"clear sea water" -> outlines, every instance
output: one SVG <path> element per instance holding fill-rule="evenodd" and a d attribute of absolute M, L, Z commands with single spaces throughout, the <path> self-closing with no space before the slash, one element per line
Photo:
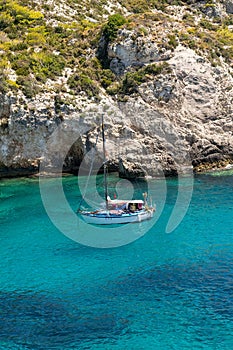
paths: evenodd
<path fill-rule="evenodd" d="M 177 194 L 177 179 L 167 179 L 167 189 L 166 202 L 159 219 L 144 236 L 130 244 L 110 249 L 97 249 L 78 244 L 65 236 L 53 225 L 46 213 L 41 200 L 38 179 L 1 180 L 0 185 L 0 221 L 1 225 L 0 266 L 0 349 L 109 349 L 117 350 L 128 349 L 160 349 L 164 350 L 177 349 L 233 349 L 233 172 L 226 172 L 221 174 L 203 175 L 195 177 L 193 196 L 186 216 L 177 228 L 169 234 L 164 231 Z M 64 178 L 64 186 L 66 195 L 72 208 L 76 207 L 80 198 L 77 187 L 77 179 L 73 176 Z M 43 179 L 49 183 L 53 185 L 53 179 Z M 159 206 L 159 186 L 157 192 L 157 201 Z M 134 224 L 131 230 L 137 230 Z"/>

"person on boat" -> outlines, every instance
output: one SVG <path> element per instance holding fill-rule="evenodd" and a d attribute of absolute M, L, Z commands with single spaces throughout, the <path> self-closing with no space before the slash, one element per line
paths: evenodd
<path fill-rule="evenodd" d="M 142 210 L 142 203 L 138 203 L 138 210 Z"/>
<path fill-rule="evenodd" d="M 135 204 L 130 204 L 129 207 L 130 212 L 135 212 L 136 210 L 137 209 Z"/>
<path fill-rule="evenodd" d="M 143 193 L 144 203 L 145 207 L 147 204 L 147 196 L 148 196 L 147 192 L 145 192 Z"/>

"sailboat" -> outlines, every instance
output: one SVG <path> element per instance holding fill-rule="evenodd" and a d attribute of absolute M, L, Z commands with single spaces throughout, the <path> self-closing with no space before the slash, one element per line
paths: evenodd
<path fill-rule="evenodd" d="M 143 199 L 126 200 L 122 199 L 111 199 L 108 193 L 107 172 L 106 156 L 105 135 L 103 115 L 102 116 L 102 132 L 103 154 L 104 181 L 104 196 L 105 200 L 103 206 L 94 210 L 84 210 L 78 209 L 78 212 L 82 219 L 88 224 L 103 225 L 124 224 L 140 222 L 146 220 L 148 220 L 152 218 L 156 208 L 151 205 L 149 207 L 147 200 L 147 192 L 143 193 Z"/>

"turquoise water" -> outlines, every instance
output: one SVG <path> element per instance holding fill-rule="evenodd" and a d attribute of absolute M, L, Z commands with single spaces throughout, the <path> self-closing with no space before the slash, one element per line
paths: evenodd
<path fill-rule="evenodd" d="M 144 236 L 130 244 L 115 249 L 97 249 L 84 246 L 69 239 L 58 231 L 47 216 L 41 201 L 38 180 L 30 179 L 5 180 L 0 182 L 0 218 L 1 228 L 0 263 L 1 267 L 0 282 L 0 349 L 139 349 L 233 349 L 233 343 L 233 199 L 233 175 L 229 172 L 220 176 L 204 175 L 195 178 L 192 200 L 185 218 L 175 231 L 169 234 L 164 232 L 177 195 L 177 180 L 171 179 L 167 181 L 167 190 L 166 203 L 157 222 Z M 71 206 L 74 210 L 80 198 L 75 177 L 66 177 L 64 181 L 65 194 Z M 161 183 L 158 181 L 155 193 L 159 208 Z M 53 185 L 53 179 L 43 179 L 49 184 Z M 189 180 L 185 179 L 184 184 L 188 185 Z M 132 225 L 132 230 L 137 230 L 136 226 Z"/>

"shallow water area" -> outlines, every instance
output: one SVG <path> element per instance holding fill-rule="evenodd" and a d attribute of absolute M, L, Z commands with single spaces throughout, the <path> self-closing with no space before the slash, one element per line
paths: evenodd
<path fill-rule="evenodd" d="M 233 199 L 233 177 L 230 170 L 218 176 L 208 174 L 195 177 L 192 199 L 186 215 L 178 227 L 171 233 L 166 233 L 166 226 L 176 201 L 178 189 L 178 179 L 152 180 L 154 187 L 153 197 L 158 208 L 158 213 L 152 226 L 148 220 L 148 229 L 142 234 L 140 225 L 135 224 L 127 227 L 135 237 L 134 242 L 117 248 L 105 249 L 97 249 L 81 245 L 65 236 L 53 225 L 44 208 L 41 198 L 38 179 L 27 179 L 1 180 L 0 185 L 1 260 L 0 291 L 0 349 L 10 350 L 15 349 L 147 349 L 233 349 Z M 77 178 L 70 176 L 63 179 L 64 192 L 71 209 L 75 212 L 81 198 L 77 183 Z M 53 178 L 44 180 L 49 188 L 56 193 L 56 182 Z M 188 178 L 183 178 L 181 184 L 183 189 L 190 190 L 190 182 Z M 139 194 L 145 190 L 143 183 L 138 183 L 135 190 Z M 118 179 L 112 175 L 109 186 L 113 188 Z M 126 188 L 122 182 L 121 189 L 125 192 Z M 91 187 L 87 190 L 91 193 L 95 190 Z M 58 202 L 57 210 L 62 210 Z"/>

